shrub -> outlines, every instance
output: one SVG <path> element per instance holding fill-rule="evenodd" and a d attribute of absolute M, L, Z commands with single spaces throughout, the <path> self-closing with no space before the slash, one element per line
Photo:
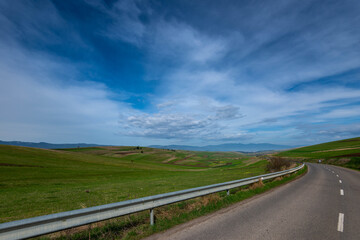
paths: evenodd
<path fill-rule="evenodd" d="M 267 165 L 267 170 L 270 172 L 272 172 L 284 170 L 290 167 L 291 166 L 291 162 L 287 159 L 277 156 L 272 156 L 271 158 L 270 156 L 269 163 Z"/>

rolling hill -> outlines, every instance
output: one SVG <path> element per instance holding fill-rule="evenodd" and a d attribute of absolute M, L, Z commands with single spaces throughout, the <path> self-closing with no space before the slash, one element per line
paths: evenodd
<path fill-rule="evenodd" d="M 310 146 L 298 148 L 287 151 L 282 152 L 278 154 L 279 156 L 290 157 L 301 158 L 305 160 L 314 162 L 320 160 L 325 163 L 348 167 L 360 170 L 360 137 L 355 138 L 347 139 L 342 140 L 324 143 Z"/>
<path fill-rule="evenodd" d="M 4 145 L 0 145 L 0 223 L 25 218 L 126 200 L 173 191 L 233 180 L 265 173 L 267 161 L 256 157 L 250 157 L 240 153 L 232 152 L 225 153 L 215 152 L 197 152 L 136 147 L 95 147 L 54 150 Z"/>

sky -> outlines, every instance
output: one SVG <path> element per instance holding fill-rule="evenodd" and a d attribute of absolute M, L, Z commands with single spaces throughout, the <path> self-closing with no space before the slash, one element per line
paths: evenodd
<path fill-rule="evenodd" d="M 94 0 L 77 1 L 65 0 L 20 0 L 16 1 L 0 1 L 0 140 L 9 140 L 60 143 L 91 143 L 115 145 L 138 145 L 171 144 L 201 145 L 231 143 L 269 143 L 291 145 L 306 145 L 360 136 L 360 0 L 331 1 L 291 0 L 258 1 L 172 0 L 161 1 L 133 0 L 106 1 Z"/>

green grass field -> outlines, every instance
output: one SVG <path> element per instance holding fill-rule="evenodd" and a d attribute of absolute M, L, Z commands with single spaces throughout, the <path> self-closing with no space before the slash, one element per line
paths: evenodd
<path fill-rule="evenodd" d="M 295 173 L 283 177 L 265 181 L 261 184 L 236 188 L 230 190 L 230 195 L 227 195 L 225 191 L 221 192 L 164 206 L 154 209 L 156 220 L 155 225 L 149 225 L 149 212 L 145 211 L 134 214 L 113 219 L 98 225 L 94 224 L 90 227 L 76 231 L 76 228 L 69 232 L 65 231 L 58 233 L 45 236 L 37 239 L 40 240 L 52 240 L 50 239 L 64 240 L 113 239 L 136 240 L 142 239 L 152 234 L 164 231 L 178 225 L 189 221 L 198 217 L 206 215 L 214 212 L 238 202 L 252 197 L 270 190 L 280 185 L 288 182 L 300 177 L 308 171 L 306 165 L 303 169 Z"/>
<path fill-rule="evenodd" d="M 122 147 L 104 147 L 52 150 L 0 145 L 0 222 L 5 222 L 42 215 L 132 199 L 162 193 L 233 180 L 264 173 L 267 162 L 255 157 L 248 157 L 239 153 L 201 152 L 179 151 L 146 148 Z"/>
<path fill-rule="evenodd" d="M 360 169 L 360 137 L 356 138 L 348 139 L 343 140 L 325 143 L 306 147 L 299 148 L 287 151 L 282 152 L 277 155 L 281 156 L 288 157 L 293 157 L 305 159 L 309 161 L 316 161 L 321 160 L 325 163 L 337 165 L 356 169 Z"/>

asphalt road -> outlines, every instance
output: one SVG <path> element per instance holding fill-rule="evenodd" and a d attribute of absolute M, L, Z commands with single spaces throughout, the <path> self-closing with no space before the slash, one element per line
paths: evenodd
<path fill-rule="evenodd" d="M 308 164 L 309 171 L 306 175 L 297 180 L 251 199 L 234 205 L 207 216 L 202 217 L 173 228 L 165 232 L 151 236 L 147 240 L 160 239 L 198 240 L 227 239 L 244 239 L 248 240 L 257 239 L 331 239 L 349 239 L 360 240 L 360 172 L 334 166 L 318 164 Z"/>

